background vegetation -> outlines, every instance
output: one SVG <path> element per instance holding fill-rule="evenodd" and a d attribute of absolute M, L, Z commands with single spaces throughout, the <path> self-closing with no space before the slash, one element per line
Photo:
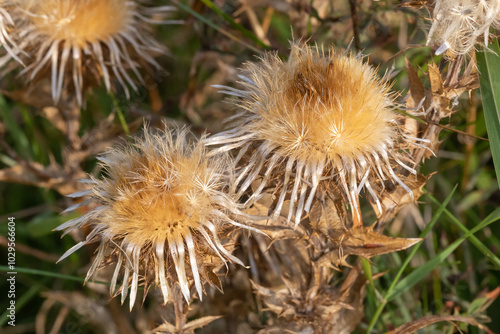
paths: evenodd
<path fill-rule="evenodd" d="M 351 0 L 321 1 L 195 0 L 178 3 L 176 18 L 184 20 L 184 24 L 154 26 L 154 37 L 169 48 L 169 53 L 158 58 L 166 73 L 147 73 L 147 87 L 141 87 L 128 101 L 120 89 L 109 95 L 103 87 L 94 88 L 83 110 L 52 106 L 48 85 L 27 89 L 15 72 L 2 77 L 0 88 L 0 240 L 1 277 L 0 320 L 3 333 L 27 333 L 54 328 L 60 333 L 108 333 L 111 319 L 120 333 L 147 332 L 161 323 L 155 302 L 147 300 L 144 306 L 129 313 L 128 308 L 109 298 L 107 285 L 98 283 L 82 284 L 94 249 L 89 247 L 56 264 L 57 259 L 76 242 L 51 230 L 76 215 L 59 215 L 72 202 L 63 196 L 78 188 L 76 181 L 88 173 L 99 175 L 95 157 L 111 145 L 124 142 L 129 134 L 137 134 L 144 120 L 155 126 L 161 126 L 161 121 L 190 125 L 197 134 L 222 130 L 222 120 L 233 112 L 212 84 L 229 84 L 236 79 L 237 69 L 244 61 L 254 61 L 262 51 L 274 50 L 286 59 L 291 40 L 303 39 L 309 42 L 346 48 L 362 52 L 369 63 L 377 66 L 381 76 L 393 69 L 394 90 L 400 92 L 400 102 L 409 94 L 411 83 L 407 62 L 411 65 L 426 90 L 430 87 L 429 64 L 434 64 L 445 78 L 449 63 L 441 56 L 433 56 L 433 50 L 425 45 L 430 15 L 425 9 L 411 8 L 408 3 L 393 0 L 373 1 Z M 418 205 L 406 206 L 386 228 L 386 235 L 425 238 L 423 242 L 405 251 L 379 256 L 363 263 L 369 283 L 364 304 L 364 317 L 355 332 L 381 333 L 428 315 L 462 315 L 471 317 L 482 323 L 492 318 L 487 326 L 494 332 L 500 332 L 500 303 L 496 298 L 500 291 L 500 223 L 500 194 L 490 146 L 499 145 L 496 137 L 489 143 L 480 89 L 468 89 L 449 102 L 450 116 L 442 120 L 441 144 L 434 157 L 426 160 L 421 172 L 432 176 L 426 184 Z M 215 320 L 199 332 L 256 333 L 267 316 L 263 308 L 246 313 L 244 303 L 259 303 L 238 296 L 238 288 L 232 280 L 224 296 L 215 292 L 205 305 L 193 305 L 195 318 L 221 315 L 225 318 Z M 17 314 L 15 327 L 6 326 L 6 237 L 8 217 L 16 217 Z M 467 331 L 473 333 L 482 332 L 477 327 L 444 322 L 426 327 L 424 333 Z M 481 74 L 495 76 L 493 68 L 485 66 Z M 228 275 L 246 277 L 241 269 Z M 492 84 L 497 96 L 500 86 Z M 371 220 L 367 210 L 365 224 Z"/>

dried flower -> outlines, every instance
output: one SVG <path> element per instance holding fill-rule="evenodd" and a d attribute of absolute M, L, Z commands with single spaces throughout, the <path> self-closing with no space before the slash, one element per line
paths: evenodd
<path fill-rule="evenodd" d="M 447 51 L 452 55 L 461 54 L 467 54 L 477 43 L 481 43 L 481 38 L 484 38 L 484 45 L 488 45 L 489 30 L 492 25 L 496 29 L 500 28 L 500 0 L 436 0 L 434 5 L 433 14 L 433 22 L 429 34 L 427 45 L 432 45 L 439 46 L 436 52 L 437 56 Z"/>
<path fill-rule="evenodd" d="M 23 72 L 28 73 L 31 81 L 45 77 L 45 71 L 50 71 L 52 96 L 56 104 L 61 97 L 63 87 L 69 86 L 68 81 L 72 80 L 77 102 L 81 107 L 84 100 L 83 93 L 89 87 L 100 85 L 102 78 L 108 91 L 112 88 L 112 78 L 117 79 L 129 97 L 128 85 L 137 90 L 134 78 L 143 83 L 143 78 L 140 72 L 140 66 L 152 66 L 159 70 L 159 64 L 151 57 L 156 53 L 164 53 L 165 49 L 152 39 L 146 31 L 148 23 L 161 23 L 149 18 L 154 13 L 163 13 L 172 10 L 171 6 L 145 8 L 135 1 L 119 0 L 81 0 L 77 1 L 55 0 L 40 1 L 36 0 L 19 0 L 18 14 L 25 26 L 20 45 L 23 50 L 35 56 L 26 61 L 27 67 Z"/>
<path fill-rule="evenodd" d="M 331 333 L 345 334 L 352 333 L 363 316 L 363 299 L 366 294 L 365 290 L 366 280 L 363 274 L 356 268 L 349 271 L 349 279 L 344 280 L 342 285 L 336 287 L 329 284 L 327 279 L 332 280 L 334 276 L 331 270 L 313 263 L 299 275 L 293 276 L 284 275 L 280 278 L 283 284 L 268 288 L 252 282 L 255 292 L 266 305 L 271 325 L 260 332 L 264 334 L 279 333 L 314 333 L 318 334 Z"/>
<path fill-rule="evenodd" d="M 20 51 L 14 38 L 11 37 L 10 32 L 15 29 L 16 24 L 15 23 L 9 12 L 14 6 L 12 1 L 4 0 L 0 0 L 0 44 L 7 52 L 7 54 L 0 57 L 0 67 L 6 64 L 12 58 L 22 64 L 22 62 L 18 55 L 19 55 Z"/>
<path fill-rule="evenodd" d="M 97 253 L 87 275 L 87 281 L 104 262 L 116 261 L 109 291 L 113 296 L 119 277 L 122 277 L 121 290 L 123 304 L 130 284 L 130 308 L 134 305 L 139 281 L 143 282 L 147 290 L 154 283 L 160 286 L 166 304 L 172 285 L 178 282 L 186 300 L 190 302 L 190 285 L 188 280 L 193 280 L 200 300 L 202 295 L 204 281 L 211 282 L 214 275 L 211 270 L 218 264 L 229 262 L 243 265 L 240 260 L 228 252 L 219 239 L 223 227 L 234 226 L 256 230 L 237 221 L 242 216 L 234 201 L 225 194 L 230 161 L 221 156 L 208 158 L 203 143 L 192 143 L 187 140 L 188 131 L 184 129 L 166 133 L 162 135 L 145 132 L 144 139 L 137 139 L 134 145 L 113 149 L 100 159 L 107 174 L 102 180 L 92 178 L 84 182 L 94 185 L 91 190 L 75 193 L 69 197 L 80 197 L 90 195 L 90 199 L 68 208 L 65 213 L 94 202 L 99 206 L 82 216 L 60 225 L 56 230 L 65 230 L 64 235 L 75 229 L 88 227 L 92 230 L 86 238 L 67 251 L 60 260 L 65 258 L 83 246 L 92 242 L 100 242 Z"/>
<path fill-rule="evenodd" d="M 358 195 L 363 188 L 367 190 L 381 212 L 379 196 L 385 189 L 384 181 L 389 180 L 411 192 L 401 179 L 403 173 L 395 172 L 401 167 L 416 175 L 416 170 L 402 162 L 411 160 L 404 150 L 405 143 L 418 139 L 406 137 L 397 123 L 399 115 L 394 111 L 394 96 L 389 93 L 390 88 L 386 81 L 379 79 L 374 69 L 356 56 L 340 54 L 331 48 L 327 53 L 319 47 L 301 47 L 293 44 L 289 61 L 283 62 L 276 54 L 267 53 L 259 63 L 247 63 L 244 69 L 249 73 L 249 77 L 241 76 L 243 90 L 222 86 L 222 92 L 237 97 L 234 102 L 238 111 L 226 131 L 206 139 L 206 145 L 224 145 L 213 152 L 240 149 L 238 157 L 246 155 L 248 159 L 239 170 L 235 184 L 239 184 L 237 197 L 241 197 L 253 182 L 260 179 L 246 205 L 252 204 L 269 187 L 278 195 L 273 214 L 275 219 L 280 215 L 285 199 L 289 198 L 288 222 L 295 214 L 295 226 L 300 222 L 303 211 L 309 212 L 317 191 L 319 187 L 330 196 L 349 203 L 353 212 L 359 214 Z"/>

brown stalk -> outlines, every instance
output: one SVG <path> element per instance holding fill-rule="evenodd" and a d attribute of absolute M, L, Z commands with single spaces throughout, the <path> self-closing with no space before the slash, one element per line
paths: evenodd
<path fill-rule="evenodd" d="M 356 0 L 349 0 L 350 9 L 351 11 L 351 15 L 353 30 L 354 45 L 357 51 L 361 50 L 358 27 L 357 8 Z"/>

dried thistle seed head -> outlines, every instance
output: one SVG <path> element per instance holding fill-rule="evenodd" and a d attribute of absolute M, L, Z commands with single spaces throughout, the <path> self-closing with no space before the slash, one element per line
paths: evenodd
<path fill-rule="evenodd" d="M 305 266 L 299 274 L 293 275 L 285 275 L 273 282 L 274 286 L 267 287 L 251 282 L 255 292 L 264 303 L 269 311 L 269 326 L 266 333 L 352 333 L 363 317 L 363 300 L 365 295 L 366 277 L 355 268 L 349 271 L 348 277 L 344 279 L 342 285 L 338 285 L 340 277 L 335 277 L 330 270 L 313 262 L 309 266 Z M 330 282 L 335 278 L 337 284 L 335 288 Z"/>
<path fill-rule="evenodd" d="M 450 56 L 467 54 L 477 43 L 481 44 L 488 45 L 489 32 L 491 25 L 496 29 L 500 28 L 500 0 L 436 0 L 434 5 L 433 14 L 433 22 L 429 32 L 427 45 L 437 46 L 437 55 L 447 52 Z"/>
<path fill-rule="evenodd" d="M 21 52 L 17 45 L 16 38 L 10 35 L 15 34 L 19 33 L 16 28 L 16 23 L 12 17 L 10 13 L 15 7 L 12 1 L 8 0 L 0 0 L 0 47 L 4 49 L 8 53 L 4 54 L 2 53 L 0 59 L 0 68 L 12 59 L 14 59 L 21 64 L 23 63 L 19 57 Z"/>
<path fill-rule="evenodd" d="M 116 79 L 121 85 L 129 98 L 129 86 L 137 90 L 135 81 L 144 82 L 139 68 L 152 66 L 159 70 L 159 64 L 152 58 L 155 53 L 164 53 L 165 49 L 153 40 L 147 33 L 148 24 L 154 21 L 150 17 L 154 8 L 146 8 L 140 5 L 140 1 L 114 0 L 81 0 L 77 1 L 57 0 L 19 0 L 18 14 L 24 23 L 24 34 L 21 38 L 20 47 L 33 56 L 26 60 L 27 68 L 22 72 L 28 74 L 30 81 L 43 79 L 50 76 L 52 96 L 56 104 L 60 98 L 64 87 L 74 91 L 78 103 L 81 107 L 84 102 L 84 94 L 87 88 L 99 85 L 103 79 L 108 92 L 112 87 L 112 80 Z M 169 5 L 155 9 L 160 15 L 173 9 Z"/>
<path fill-rule="evenodd" d="M 69 197 L 91 196 L 89 199 L 65 210 L 70 211 L 93 202 L 100 206 L 79 217 L 60 225 L 56 230 L 65 230 L 65 234 L 75 229 L 88 227 L 92 230 L 85 240 L 72 247 L 62 256 L 61 260 L 90 242 L 100 242 L 97 254 L 87 274 L 87 281 L 104 262 L 114 263 L 115 268 L 110 287 L 112 296 L 121 276 L 122 304 L 131 286 L 130 307 L 134 305 L 139 283 L 144 284 L 147 291 L 151 284 L 159 285 L 166 304 L 172 285 L 178 283 L 186 300 L 190 302 L 190 281 L 193 281 L 201 300 L 204 281 L 211 283 L 215 276 L 212 270 L 218 263 L 243 263 L 229 252 L 221 243 L 224 225 L 231 225 L 256 230 L 236 221 L 241 215 L 234 201 L 225 194 L 231 162 L 222 156 L 208 158 L 204 147 L 201 142 L 194 143 L 187 140 L 188 130 L 182 129 L 161 134 L 152 134 L 146 130 L 144 139 L 137 139 L 134 145 L 112 149 L 101 160 L 106 173 L 106 177 L 84 181 L 93 185 L 91 190 L 75 193 Z"/>
<path fill-rule="evenodd" d="M 303 211 L 309 212 L 318 187 L 335 197 L 349 203 L 353 212 L 358 212 L 358 195 L 363 188 L 369 192 L 372 199 L 381 211 L 379 196 L 384 189 L 384 180 L 398 184 L 411 193 L 394 169 L 399 165 L 415 174 L 414 169 L 404 164 L 402 160 L 410 160 L 402 149 L 403 143 L 409 140 L 403 134 L 397 123 L 398 116 L 394 110 L 394 96 L 389 93 L 389 85 L 378 77 L 374 69 L 356 56 L 341 54 L 330 48 L 327 52 L 318 47 L 293 45 L 288 61 L 284 62 L 277 55 L 268 53 L 257 63 L 247 63 L 244 68 L 249 74 L 247 78 L 241 75 L 243 90 L 222 86 L 222 92 L 238 97 L 234 103 L 238 112 L 229 125 L 229 129 L 206 140 L 207 145 L 224 145 L 215 151 L 240 150 L 239 156 L 248 155 L 246 163 L 240 170 L 236 180 L 239 185 L 238 197 L 243 195 L 253 182 L 260 179 L 260 183 L 256 188 L 246 204 L 251 205 L 267 187 L 277 194 L 273 217 L 279 216 L 286 198 L 289 198 L 288 221 L 294 214 L 296 226 L 300 221 Z"/>

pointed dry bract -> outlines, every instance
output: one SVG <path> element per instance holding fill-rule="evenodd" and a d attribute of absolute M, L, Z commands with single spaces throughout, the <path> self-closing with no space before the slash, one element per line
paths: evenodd
<path fill-rule="evenodd" d="M 265 304 L 270 313 L 268 317 L 272 325 L 258 332 L 259 334 L 282 333 L 339 333 L 343 334 L 352 333 L 360 321 L 363 315 L 363 300 L 365 293 L 366 277 L 355 268 L 351 270 L 348 277 L 340 287 L 329 284 L 327 280 L 332 279 L 331 271 L 326 268 L 322 268 L 313 264 L 309 271 L 299 275 L 287 278 L 282 277 L 283 285 L 271 288 L 267 288 L 252 282 L 255 292 Z"/>
<path fill-rule="evenodd" d="M 92 179 L 85 181 L 93 186 L 91 190 L 75 193 L 69 197 L 91 196 L 90 198 L 65 210 L 70 211 L 94 202 L 99 206 L 80 217 L 71 220 L 59 226 L 56 230 L 65 230 L 65 234 L 75 229 L 87 227 L 92 230 L 85 240 L 72 247 L 60 259 L 66 257 L 84 245 L 95 241 L 100 243 L 94 260 L 87 274 L 87 281 L 106 262 L 115 266 L 110 288 L 113 296 L 117 286 L 121 284 L 122 304 L 130 288 L 130 308 L 134 305 L 139 284 L 144 284 L 146 290 L 154 283 L 161 288 L 165 304 L 169 299 L 169 292 L 174 284 L 178 283 L 186 300 L 190 302 L 190 282 L 194 281 L 198 296 L 202 299 L 203 283 L 213 281 L 212 269 L 219 263 L 243 263 L 225 248 L 220 239 L 224 227 L 234 226 L 253 229 L 237 221 L 243 216 L 234 201 L 226 195 L 230 162 L 226 156 L 208 157 L 204 146 L 199 142 L 192 142 L 187 139 L 188 131 L 184 129 L 153 135 L 147 129 L 143 139 L 137 139 L 134 145 L 113 149 L 100 159 L 107 175 L 101 179 Z"/>
<path fill-rule="evenodd" d="M 19 33 L 18 29 L 16 29 L 16 23 L 12 17 L 11 12 L 15 7 L 14 2 L 9 0 L 0 0 L 0 46 L 8 53 L 4 54 L 1 54 L 0 61 L 0 67 L 4 65 L 12 59 L 14 59 L 22 64 L 22 62 L 19 57 L 21 52 L 17 45 L 16 38 L 11 36 L 12 32 L 15 35 Z"/>
<path fill-rule="evenodd" d="M 422 145 L 422 140 L 406 136 L 398 125 L 398 118 L 403 117 L 395 112 L 394 95 L 389 92 L 389 84 L 378 77 L 374 69 L 359 57 L 339 53 L 332 48 L 326 51 L 318 47 L 304 47 L 294 44 L 288 61 L 282 61 L 276 54 L 266 53 L 258 63 L 247 63 L 244 70 L 250 74 L 246 77 L 241 76 L 243 90 L 222 86 L 222 92 L 236 97 L 234 104 L 239 113 L 229 122 L 229 129 L 206 140 L 206 145 L 222 145 L 217 151 L 239 150 L 239 157 L 247 157 L 240 170 L 236 180 L 239 185 L 236 196 L 241 197 L 254 181 L 261 180 L 246 204 L 251 205 L 265 190 L 277 196 L 272 214 L 275 219 L 281 214 L 285 199 L 289 199 L 288 220 L 295 216 L 295 225 L 299 223 L 304 212 L 309 212 L 317 193 L 322 192 L 348 203 L 354 214 L 359 214 L 358 196 L 364 188 L 381 212 L 380 196 L 387 181 L 403 188 L 411 195 L 411 191 L 402 180 L 409 174 L 417 174 L 411 158 L 404 149 L 408 145 Z"/>
<path fill-rule="evenodd" d="M 17 15 L 23 23 L 23 33 L 20 37 L 20 48 L 32 55 L 25 60 L 27 67 L 23 72 L 27 74 L 29 82 L 50 76 L 52 96 L 56 104 L 61 97 L 64 89 L 68 89 L 75 94 L 78 105 L 84 105 L 84 94 L 87 88 L 100 85 L 102 80 L 109 91 L 112 87 L 112 81 L 116 79 L 120 83 L 128 98 L 129 94 L 128 85 L 137 91 L 136 80 L 143 82 L 141 67 L 145 66 L 160 69 L 159 65 L 152 56 L 159 53 L 165 53 L 165 49 L 150 37 L 147 31 L 149 23 L 160 23 L 149 17 L 154 13 L 162 15 L 172 10 L 171 6 L 148 8 L 141 5 L 139 1 L 111 0 L 80 0 L 76 1 L 56 0 L 19 0 Z"/>

